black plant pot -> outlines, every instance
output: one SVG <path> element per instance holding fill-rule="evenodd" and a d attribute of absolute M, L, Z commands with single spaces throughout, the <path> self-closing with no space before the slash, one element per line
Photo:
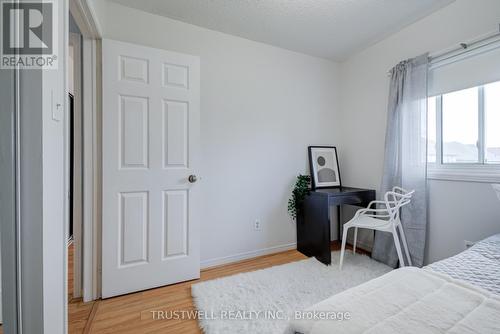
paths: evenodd
<path fill-rule="evenodd" d="M 304 207 L 303 202 L 298 208 L 297 206 L 296 224 L 296 228 L 297 236 L 301 235 L 302 236 L 307 235 L 306 230 L 305 232 L 306 227 L 305 224 L 304 211 Z M 303 238 L 297 238 L 297 250 L 301 251 L 305 249 L 305 244 L 306 246 L 307 241 L 302 239 Z"/>

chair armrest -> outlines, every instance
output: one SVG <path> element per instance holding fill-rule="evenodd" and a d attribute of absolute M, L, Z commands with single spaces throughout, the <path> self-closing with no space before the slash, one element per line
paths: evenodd
<path fill-rule="evenodd" d="M 367 209 L 371 208 L 372 205 L 377 204 L 381 204 L 386 205 L 386 202 L 382 200 L 374 200 L 372 201 L 368 204 Z"/>
<path fill-rule="evenodd" d="M 378 200 L 374 200 L 370 202 L 366 208 L 366 209 L 370 209 L 372 205 L 377 204 L 382 205 L 386 208 L 387 208 L 387 204 L 392 205 L 390 204 L 395 204 L 398 202 L 396 201 L 392 201 Z"/>
<path fill-rule="evenodd" d="M 381 218 L 390 217 L 390 214 L 387 208 L 378 209 L 364 208 L 365 209 L 360 209 L 358 210 L 353 218 L 356 218 L 362 215 Z"/>
<path fill-rule="evenodd" d="M 356 218 L 362 215 L 364 215 L 376 218 L 389 218 L 391 215 L 390 210 L 392 205 L 396 205 L 398 201 L 392 201 L 385 199 L 387 200 L 374 200 L 372 201 L 368 204 L 367 208 L 360 209 L 358 210 L 353 218 Z M 381 205 L 384 207 L 382 208 L 373 208 L 371 207 L 375 205 Z"/>

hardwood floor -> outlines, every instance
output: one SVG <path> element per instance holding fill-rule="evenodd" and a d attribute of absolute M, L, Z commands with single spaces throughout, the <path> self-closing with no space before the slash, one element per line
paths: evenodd
<path fill-rule="evenodd" d="M 72 298 L 73 294 L 74 274 L 74 245 L 72 241 L 68 246 L 68 259 L 67 263 L 68 283 L 67 291 L 68 295 L 68 300 L 69 302 Z"/>
<path fill-rule="evenodd" d="M 74 245 L 71 243 L 68 247 L 68 316 L 68 333 L 90 333 L 87 331 L 85 332 L 85 327 L 89 319 L 91 319 L 92 310 L 95 302 L 83 303 L 82 298 L 73 298 L 74 262 Z"/>
<path fill-rule="evenodd" d="M 81 299 L 69 301 L 69 334 L 84 333 L 201 333 L 196 320 L 153 320 L 151 311 L 186 310 L 195 310 L 191 296 L 191 285 L 197 282 L 265 268 L 308 258 L 295 250 L 259 257 L 213 268 L 202 270 L 200 279 L 112 298 L 84 304 Z M 339 244 L 332 242 L 332 250 L 339 250 Z"/>

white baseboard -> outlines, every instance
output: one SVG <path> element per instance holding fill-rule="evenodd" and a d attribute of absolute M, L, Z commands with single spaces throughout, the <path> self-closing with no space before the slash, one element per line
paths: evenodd
<path fill-rule="evenodd" d="M 235 262 L 256 257 L 266 255 L 277 253 L 297 248 L 296 247 L 296 243 L 291 243 L 257 250 L 246 252 L 236 254 L 222 257 L 205 260 L 201 261 L 201 269 L 204 269 L 216 266 Z"/>

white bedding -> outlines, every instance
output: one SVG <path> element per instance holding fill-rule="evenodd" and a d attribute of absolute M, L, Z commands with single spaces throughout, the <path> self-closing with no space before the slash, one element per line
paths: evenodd
<path fill-rule="evenodd" d="M 351 320 L 291 320 L 289 331 L 306 334 L 322 334 L 379 333 L 383 334 L 410 333 L 422 334 L 429 333 L 448 333 L 452 334 L 483 333 L 500 333 L 500 298 L 483 289 L 476 287 L 442 274 L 427 270 L 410 267 L 394 270 L 394 271 L 356 287 L 333 296 L 311 307 L 307 311 L 348 312 Z"/>
<path fill-rule="evenodd" d="M 494 293 L 500 296 L 500 234 L 497 234 L 483 240 L 478 243 L 467 250 L 449 258 L 434 263 L 424 268 L 446 274 L 456 279 L 460 279 Z"/>

